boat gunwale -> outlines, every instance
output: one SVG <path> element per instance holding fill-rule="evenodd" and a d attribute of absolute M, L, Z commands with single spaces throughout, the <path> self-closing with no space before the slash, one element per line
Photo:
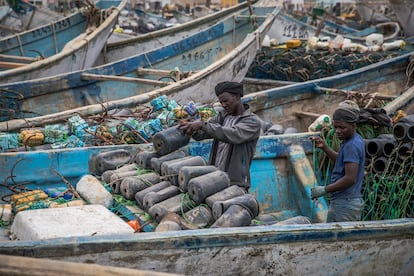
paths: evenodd
<path fill-rule="evenodd" d="M 363 240 L 367 237 L 384 240 L 398 237 L 402 239 L 414 239 L 414 218 L 408 218 L 389 220 L 344 222 L 308 224 L 274 225 L 219 228 L 213 228 L 194 230 L 186 230 L 162 232 L 145 232 L 133 234 L 118 234 L 56 238 L 43 240 L 13 241 L 0 242 L 0 254 L 20 254 L 26 256 L 51 256 L 55 257 L 80 254 L 96 253 L 109 247 L 114 251 L 151 250 L 155 248 L 158 250 L 207 248 L 231 246 L 232 247 L 273 244 L 312 242 L 319 241 L 323 242 L 354 241 Z"/>
<path fill-rule="evenodd" d="M 393 21 L 392 22 L 380 23 L 376 25 L 375 26 L 391 25 L 395 27 L 395 31 L 391 34 L 387 36 L 384 37 L 384 41 L 388 41 L 396 37 L 400 31 L 400 27 L 398 23 Z M 294 22 L 302 27 L 310 28 L 311 30 L 316 31 L 317 27 L 311 25 L 303 22 L 283 12 L 284 13 L 280 13 L 281 16 L 285 18 Z M 355 36 L 351 33 L 349 34 L 340 34 L 344 37 L 350 39 L 354 42 L 365 42 L 366 38 L 366 36 L 358 37 L 360 36 Z M 320 35 L 330 36 L 334 38 L 339 34 L 326 30 L 322 29 Z"/>

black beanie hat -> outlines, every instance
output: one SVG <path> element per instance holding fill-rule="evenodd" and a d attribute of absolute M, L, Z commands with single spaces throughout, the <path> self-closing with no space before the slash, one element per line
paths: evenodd
<path fill-rule="evenodd" d="M 349 100 L 344 100 L 346 101 L 341 102 L 336 109 L 333 114 L 333 120 L 335 121 L 339 121 L 351 123 L 355 123 L 359 121 L 360 110 L 357 104 L 353 101 Z"/>
<path fill-rule="evenodd" d="M 224 82 L 218 83 L 215 87 L 215 92 L 216 96 L 218 96 L 225 92 L 231 93 L 234 94 L 239 94 L 241 98 L 242 96 L 243 98 L 243 86 L 241 83 L 235 82 L 226 81 Z"/>

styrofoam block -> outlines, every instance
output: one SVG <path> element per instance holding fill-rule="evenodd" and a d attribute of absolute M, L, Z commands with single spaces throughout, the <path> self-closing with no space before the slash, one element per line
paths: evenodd
<path fill-rule="evenodd" d="M 11 232 L 13 236 L 20 240 L 35 240 L 57 238 L 80 236 L 86 236 L 112 234 L 125 234 L 132 233 L 135 231 L 124 221 L 102 205 L 86 205 L 63 208 L 54 208 L 20 211 L 16 216 L 11 227 Z"/>

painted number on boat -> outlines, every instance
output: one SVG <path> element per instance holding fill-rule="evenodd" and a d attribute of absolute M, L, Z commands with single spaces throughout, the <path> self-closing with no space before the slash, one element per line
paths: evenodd
<path fill-rule="evenodd" d="M 247 67 L 247 64 L 249 56 L 249 52 L 246 52 L 248 53 L 239 60 L 237 62 L 233 64 L 233 68 L 232 70 L 233 74 L 233 78 L 237 76 L 243 69 Z"/>
<path fill-rule="evenodd" d="M 308 38 L 309 36 L 307 29 L 305 26 L 297 27 L 299 26 L 294 23 L 288 23 L 284 22 L 283 31 L 283 36 L 293 38 Z"/>
<path fill-rule="evenodd" d="M 216 56 L 223 51 L 223 47 L 219 46 L 218 47 L 206 49 L 206 50 L 197 51 L 191 52 L 187 54 L 182 55 L 182 62 L 184 65 L 188 65 L 192 63 L 200 60 L 204 60 L 207 61 L 211 59 L 213 55 Z"/>
<path fill-rule="evenodd" d="M 32 31 L 32 34 L 33 38 L 36 38 L 48 35 L 51 33 L 56 32 L 62 29 L 64 29 L 72 25 L 71 24 L 70 18 L 67 18 L 67 19 L 60 21 L 57 22 L 53 24 L 55 30 L 53 30 L 52 25 L 49 25 Z"/>

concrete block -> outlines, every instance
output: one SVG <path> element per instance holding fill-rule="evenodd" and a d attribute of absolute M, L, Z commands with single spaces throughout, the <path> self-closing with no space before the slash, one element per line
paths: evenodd
<path fill-rule="evenodd" d="M 124 221 L 102 205 L 85 205 L 63 208 L 54 208 L 30 210 L 20 211 L 16 216 L 11 227 L 11 232 L 14 237 L 20 240 L 35 240 L 70 237 L 81 236 L 104 235 L 109 234 L 125 234 L 134 233 L 134 230 Z"/>

